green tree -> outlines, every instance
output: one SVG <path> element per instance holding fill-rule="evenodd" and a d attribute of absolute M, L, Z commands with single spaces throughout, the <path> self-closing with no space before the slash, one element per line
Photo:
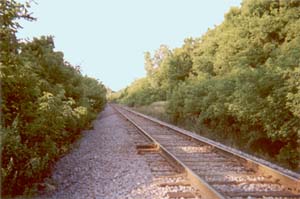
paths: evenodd
<path fill-rule="evenodd" d="M 104 86 L 96 80 L 82 75 L 78 67 L 74 67 L 64 60 L 63 53 L 54 51 L 54 42 L 52 37 L 35 38 L 31 41 L 22 42 L 17 39 L 16 33 L 20 26 L 16 21 L 21 18 L 30 20 L 34 20 L 28 13 L 27 9 L 29 5 L 25 5 L 12 1 L 0 0 L 0 10 L 1 14 L 0 18 L 1 26 L 0 34 L 1 38 L 0 42 L 1 92 L 1 160 L 1 195 L 9 197 L 21 194 L 29 194 L 37 188 L 39 183 L 49 174 L 50 165 L 68 150 L 69 146 L 78 136 L 81 130 L 89 127 L 90 123 L 102 109 L 106 101 L 106 91 Z"/>

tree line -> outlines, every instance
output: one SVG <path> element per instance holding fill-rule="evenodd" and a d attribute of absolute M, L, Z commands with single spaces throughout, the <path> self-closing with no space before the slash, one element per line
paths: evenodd
<path fill-rule="evenodd" d="M 63 154 L 67 152 L 72 142 L 80 136 L 80 131 L 90 127 L 90 123 L 102 109 L 106 101 L 106 90 L 103 84 L 92 78 L 82 75 L 78 66 L 73 66 L 65 60 L 62 52 L 56 51 L 52 36 L 44 36 L 27 41 L 21 40 L 16 37 L 16 33 L 21 27 L 18 22 L 20 19 L 35 20 L 28 11 L 30 5 L 19 3 L 13 0 L 0 0 L 0 19 L 1 27 L 0 32 L 1 100 L 1 196 L 11 196 L 33 193 L 42 186 L 41 180 L 49 174 L 52 164 Z"/>
<path fill-rule="evenodd" d="M 148 105 L 157 101 L 167 101 L 166 112 L 174 123 L 185 123 L 211 130 L 215 134 L 223 139 L 230 139 L 235 140 L 235 145 L 243 146 L 256 152 L 268 156 L 277 162 L 292 168 L 299 168 L 300 156 L 300 22 L 300 1 L 290 0 L 276 0 L 272 1 L 260 0 L 244 0 L 240 7 L 233 7 L 225 14 L 224 21 L 219 25 L 209 30 L 199 38 L 186 38 L 182 47 L 171 49 L 162 44 L 152 55 L 148 52 L 145 53 L 145 69 L 148 75 L 135 81 L 129 86 L 113 95 L 112 99 L 131 106 L 137 106 Z"/>

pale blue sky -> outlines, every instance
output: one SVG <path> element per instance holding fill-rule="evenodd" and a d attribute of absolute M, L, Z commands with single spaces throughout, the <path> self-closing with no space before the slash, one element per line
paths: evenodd
<path fill-rule="evenodd" d="M 171 48 L 180 47 L 186 37 L 199 37 L 209 29 L 222 22 L 225 14 L 231 6 L 239 6 L 242 0 L 125 0 L 62 0 L 35 0 L 38 4 L 33 4 L 30 10 L 37 19 L 35 22 L 22 22 L 24 29 L 20 30 L 18 34 L 18 38 L 28 38 L 37 37 L 43 35 L 54 35 L 56 50 L 64 52 L 65 59 L 74 65 L 80 65 L 82 73 L 100 80 L 106 85 L 116 91 L 127 86 L 135 79 L 145 75 L 144 66 L 144 52 L 149 51 L 153 53 L 161 44 L 165 44 Z"/>

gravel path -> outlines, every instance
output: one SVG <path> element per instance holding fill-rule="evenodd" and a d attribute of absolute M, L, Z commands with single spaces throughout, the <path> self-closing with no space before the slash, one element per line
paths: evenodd
<path fill-rule="evenodd" d="M 63 157 L 56 165 L 51 178 L 48 182 L 53 185 L 48 185 L 48 193 L 37 198 L 60 199 L 78 199 L 82 198 L 101 199 L 147 198 L 151 199 L 162 198 L 161 188 L 154 183 L 150 169 L 142 155 L 138 155 L 132 139 L 124 126 L 128 125 L 111 107 L 107 106 L 96 121 L 94 123 L 94 130 L 85 132 L 77 147 L 69 154 Z"/>

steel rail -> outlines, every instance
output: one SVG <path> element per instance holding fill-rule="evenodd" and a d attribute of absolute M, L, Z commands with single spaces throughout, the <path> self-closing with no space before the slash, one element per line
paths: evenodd
<path fill-rule="evenodd" d="M 131 123 L 141 132 L 157 146 L 163 153 L 168 159 L 183 169 L 186 174 L 188 179 L 194 187 L 198 189 L 201 195 L 208 199 L 217 199 L 215 198 L 221 199 L 225 199 L 225 196 L 224 196 L 217 191 L 203 179 L 200 177 L 189 168 L 173 154 L 163 146 L 155 139 L 148 133 L 135 122 L 116 108 L 114 105 L 111 106 L 121 115 L 127 120 Z"/>
<path fill-rule="evenodd" d="M 147 119 L 153 122 L 168 128 L 177 132 L 178 133 L 188 137 L 199 142 L 207 144 L 212 146 L 221 151 L 235 156 L 246 161 L 249 167 L 251 167 L 255 169 L 258 174 L 266 175 L 268 176 L 272 176 L 272 178 L 278 180 L 279 183 L 284 184 L 288 189 L 290 191 L 294 194 L 300 195 L 300 178 L 296 177 L 294 176 L 299 175 L 295 173 L 293 177 L 276 169 L 250 158 L 245 156 L 234 149 L 230 149 L 224 145 L 220 144 L 196 134 L 193 133 L 186 130 L 181 129 L 177 127 L 161 121 L 143 114 L 137 112 L 125 107 L 123 107 L 117 106 L 128 111 L 143 118 Z M 202 182 L 204 180 L 200 178 Z M 215 192 L 216 192 L 216 190 L 212 188 Z M 225 197 L 221 195 L 220 195 L 220 197 Z M 195 173 L 193 174 L 197 176 Z"/>

